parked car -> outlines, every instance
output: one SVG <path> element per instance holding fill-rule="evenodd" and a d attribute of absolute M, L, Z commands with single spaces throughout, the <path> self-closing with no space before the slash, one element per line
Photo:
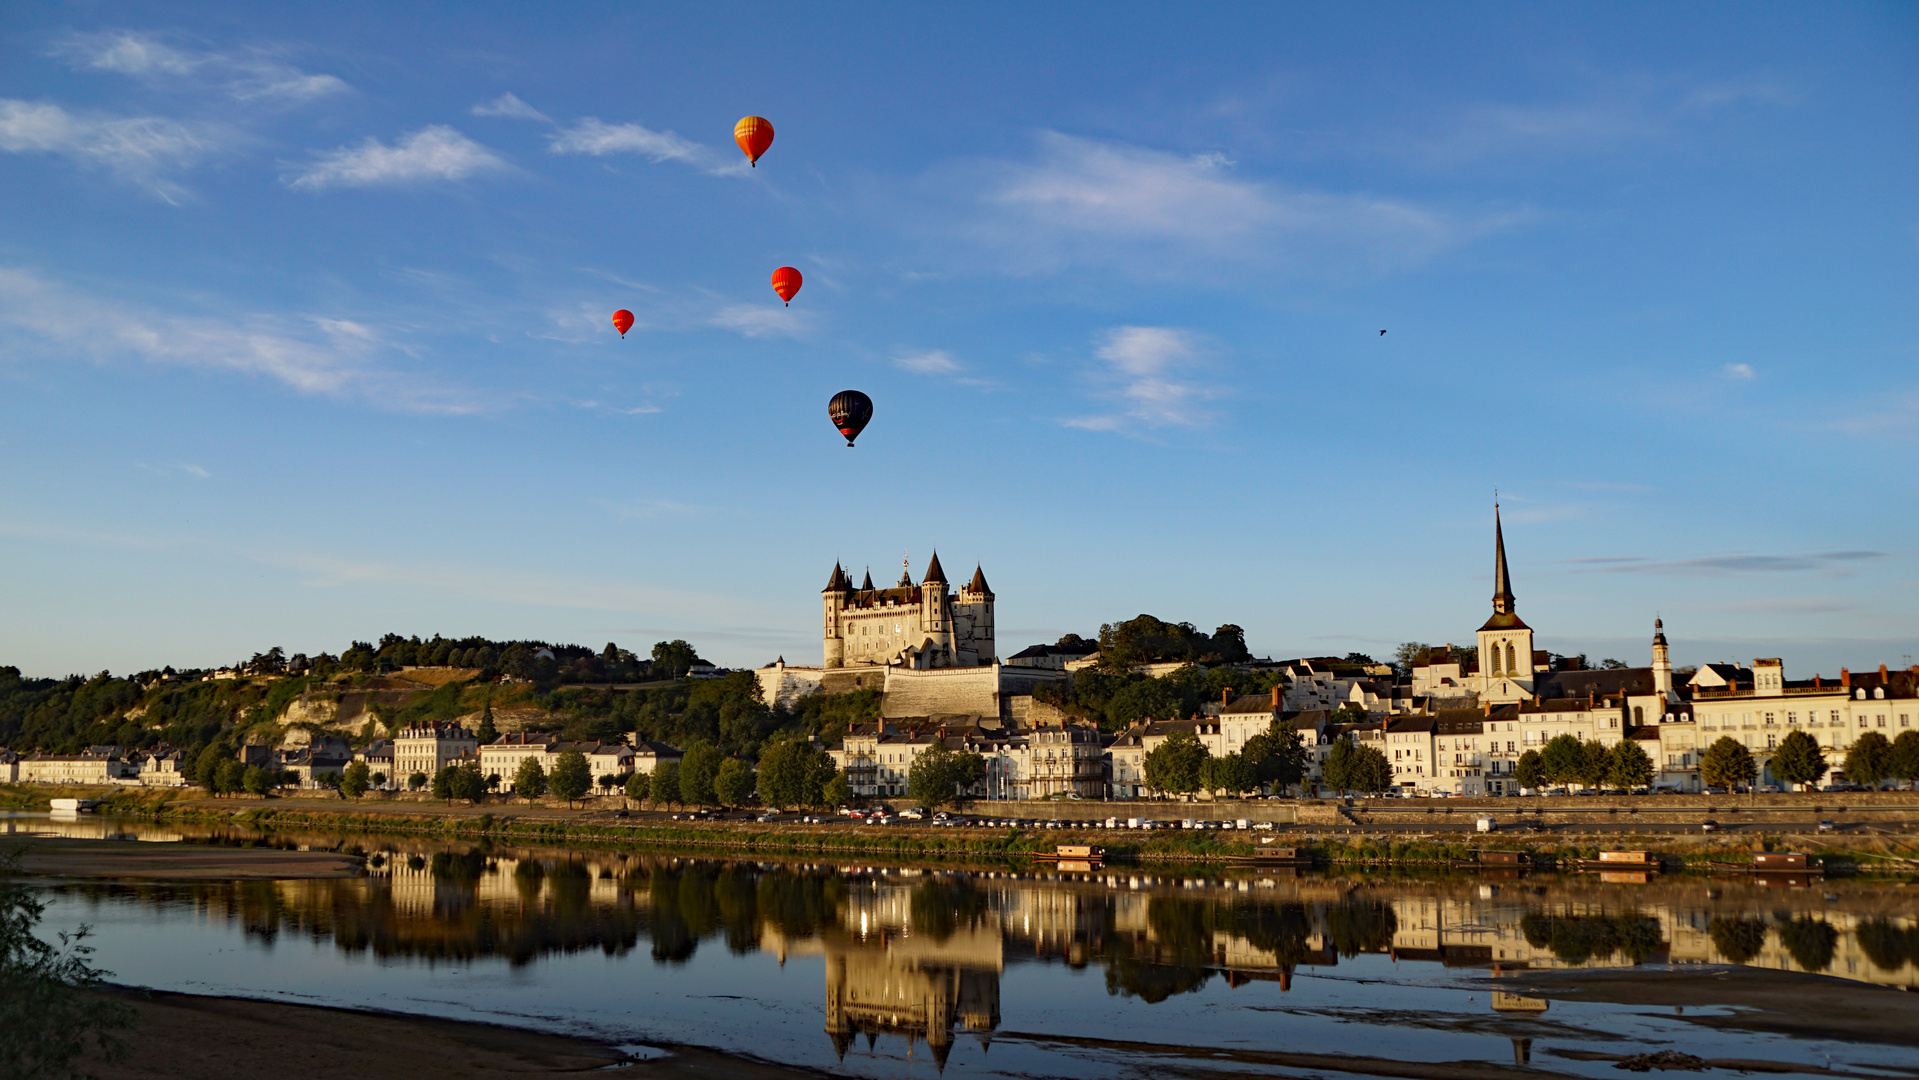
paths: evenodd
<path fill-rule="evenodd" d="M 1719 831 L 1720 827 L 1719 823 L 1715 820 L 1708 820 L 1701 822 L 1701 832 L 1714 832 Z"/>
<path fill-rule="evenodd" d="M 900 812 L 897 816 L 902 819 L 915 821 L 922 820 L 925 816 L 923 810 L 916 808 L 911 808 Z"/>
<path fill-rule="evenodd" d="M 1273 831 L 1276 827 L 1273 821 L 1259 821 L 1252 824 L 1251 828 L 1255 831 Z"/>
<path fill-rule="evenodd" d="M 1834 821 L 1830 819 L 1819 820 L 1816 827 L 1817 831 L 1821 833 L 1833 832 L 1837 829 Z"/>

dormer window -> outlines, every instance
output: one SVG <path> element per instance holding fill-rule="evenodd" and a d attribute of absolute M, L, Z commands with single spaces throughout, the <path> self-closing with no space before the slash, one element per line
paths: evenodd
<path fill-rule="evenodd" d="M 1874 699 L 1883 699 L 1885 695 L 1884 688 L 1882 687 L 1878 687 L 1874 689 Z"/>

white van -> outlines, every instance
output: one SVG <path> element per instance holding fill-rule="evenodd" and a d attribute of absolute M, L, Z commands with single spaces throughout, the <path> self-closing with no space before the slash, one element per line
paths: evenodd
<path fill-rule="evenodd" d="M 1496 830 L 1496 824 L 1493 818 L 1489 817 L 1479 817 L 1476 825 L 1478 833 L 1490 833 Z"/>

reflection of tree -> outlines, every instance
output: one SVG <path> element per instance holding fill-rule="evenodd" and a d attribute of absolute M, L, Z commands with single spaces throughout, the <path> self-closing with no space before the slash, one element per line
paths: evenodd
<path fill-rule="evenodd" d="M 1860 923 L 1855 930 L 1855 937 L 1861 950 L 1875 967 L 1888 972 L 1895 971 L 1909 961 L 1919 962 L 1919 928 L 1903 929 L 1885 919 L 1871 919 Z"/>
<path fill-rule="evenodd" d="M 1720 917 L 1713 917 L 1709 923 L 1708 934 L 1715 948 L 1728 963 L 1745 964 L 1758 954 L 1763 947 L 1768 927 L 1764 920 Z"/>
<path fill-rule="evenodd" d="M 430 860 L 429 870 L 435 880 L 447 884 L 471 888 L 477 886 L 486 868 L 487 859 L 479 849 L 469 849 L 466 853 L 436 852 Z"/>
<path fill-rule="evenodd" d="M 914 887 L 910 900 L 910 919 L 914 932 L 927 935 L 936 943 L 943 944 L 958 930 L 974 928 L 986 919 L 988 914 L 988 901 L 985 893 L 964 879 L 943 878 L 924 882 Z"/>
<path fill-rule="evenodd" d="M 1313 931 L 1312 915 L 1302 902 L 1262 903 L 1243 901 L 1230 904 L 1222 913 L 1221 928 L 1243 937 L 1251 947 L 1272 953 L 1278 965 L 1289 968 L 1301 962 L 1311 951 L 1307 943 Z"/>
<path fill-rule="evenodd" d="M 1838 933 L 1825 919 L 1805 916 L 1778 925 L 1778 932 L 1782 943 L 1795 962 L 1803 969 L 1810 972 L 1821 972 L 1828 968 L 1833 960 Z"/>
<path fill-rule="evenodd" d="M 1615 916 L 1556 914 L 1533 912 L 1521 917 L 1520 930 L 1531 947 L 1548 949 L 1562 962 L 1576 964 L 1595 959 L 1604 960 L 1621 953 L 1632 963 L 1637 964 L 1658 953 L 1665 945 L 1659 924 L 1655 918 L 1634 912 Z"/>
<path fill-rule="evenodd" d="M 1140 998 L 1149 1003 L 1158 1003 L 1176 994 L 1194 991 L 1204 986 L 1212 975 L 1208 967 L 1213 958 L 1212 904 L 1204 901 L 1156 896 L 1148 900 L 1147 921 L 1153 941 L 1149 944 L 1122 933 L 1107 933 L 1106 981 L 1109 994 Z"/>
<path fill-rule="evenodd" d="M 1327 936 L 1329 942 L 1341 957 L 1350 958 L 1362 952 L 1384 952 L 1390 948 L 1398 928 L 1397 916 L 1390 904 L 1382 901 L 1349 897 L 1343 902 L 1330 908 L 1327 914 Z"/>
<path fill-rule="evenodd" d="M 837 874 L 786 872 L 760 874 L 754 884 L 758 911 L 788 938 L 816 937 L 824 928 L 835 924 L 846 895 L 845 880 Z"/>

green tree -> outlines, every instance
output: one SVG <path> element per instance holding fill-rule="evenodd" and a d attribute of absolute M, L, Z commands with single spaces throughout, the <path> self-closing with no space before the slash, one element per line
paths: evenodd
<path fill-rule="evenodd" d="M 643 802 L 649 797 L 651 776 L 647 773 L 635 772 L 625 778 L 624 793 L 627 798 L 636 802 Z"/>
<path fill-rule="evenodd" d="M 236 759 L 229 758 L 220 764 L 218 772 L 218 792 L 223 793 L 236 793 L 244 790 L 246 765 Z"/>
<path fill-rule="evenodd" d="M 1848 781 L 1855 783 L 1870 784 L 1875 791 L 1890 775 L 1893 744 L 1878 732 L 1868 731 L 1858 736 L 1844 759 Z"/>
<path fill-rule="evenodd" d="M 1375 747 L 1363 745 L 1357 747 L 1354 753 L 1350 774 L 1353 789 L 1372 794 L 1377 794 L 1392 786 L 1394 782 L 1393 772 L 1390 762 L 1381 750 Z"/>
<path fill-rule="evenodd" d="M 1919 731 L 1908 730 L 1901 733 L 1892 743 L 1892 749 L 1888 760 L 1887 775 L 1891 778 L 1909 783 L 1919 780 Z"/>
<path fill-rule="evenodd" d="M 942 742 L 936 741 L 914 756 L 908 775 L 907 793 L 922 806 L 932 808 L 952 802 L 956 799 L 956 780 L 953 761 L 954 755 Z"/>
<path fill-rule="evenodd" d="M 200 786 L 207 789 L 209 794 L 221 794 L 217 788 L 220 769 L 229 756 L 219 745 L 209 745 L 199 752 L 193 763 L 192 770 L 193 774 L 192 779 Z"/>
<path fill-rule="evenodd" d="M 1541 755 L 1537 750 L 1528 749 L 1517 759 L 1514 770 L 1514 778 L 1523 789 L 1538 790 L 1544 787 L 1548 782 L 1548 774 Z"/>
<path fill-rule="evenodd" d="M 1300 784 L 1308 772 L 1311 756 L 1298 730 L 1289 722 L 1277 719 L 1270 724 L 1268 731 L 1250 738 L 1240 752 L 1254 767 L 1260 784 L 1271 785 L 1282 794 L 1287 787 Z"/>
<path fill-rule="evenodd" d="M 722 762 L 715 775 L 714 788 L 718 801 L 725 806 L 740 806 L 745 804 L 753 792 L 755 781 L 753 770 L 747 763 L 737 758 L 730 757 Z"/>
<path fill-rule="evenodd" d="M 1259 787 L 1260 779 L 1257 767 L 1242 753 L 1235 753 L 1211 760 L 1211 788 L 1234 795 L 1240 795 Z"/>
<path fill-rule="evenodd" d="M 1579 780 L 1585 761 L 1583 748 L 1579 739 L 1571 734 L 1560 734 L 1548 741 L 1541 753 L 1542 762 L 1550 782 L 1556 784 L 1569 784 Z"/>
<path fill-rule="evenodd" d="M 244 769 L 242 780 L 242 787 L 249 794 L 260 796 L 265 796 L 272 787 L 272 776 L 268 770 L 255 766 L 249 766 Z"/>
<path fill-rule="evenodd" d="M 1751 753 L 1737 740 L 1728 736 L 1722 736 L 1709 746 L 1700 758 L 1700 773 L 1706 784 L 1731 789 L 1754 780 L 1756 769 Z"/>
<path fill-rule="evenodd" d="M 417 791 L 427 786 L 430 779 L 424 771 L 415 771 L 408 776 L 407 785 L 409 789 Z"/>
<path fill-rule="evenodd" d="M 552 793 L 557 797 L 565 800 L 570 806 L 590 790 L 592 779 L 589 766 L 583 753 L 576 749 L 568 749 L 559 755 L 549 778 L 549 786 Z"/>
<path fill-rule="evenodd" d="M 1803 731 L 1795 730 L 1788 733 L 1773 753 L 1768 766 L 1773 775 L 1783 781 L 1798 786 L 1816 785 L 1826 774 L 1829 767 L 1822 749 L 1815 738 Z"/>
<path fill-rule="evenodd" d="M 342 775 L 341 791 L 344 796 L 357 800 L 363 796 L 370 786 L 370 766 L 364 761 L 357 761 L 348 765 Z"/>
<path fill-rule="evenodd" d="M 78 1080 L 82 1075 L 75 1064 L 90 1048 L 112 1062 L 125 1059 L 128 1048 L 119 1036 L 133 1026 L 137 1016 L 129 1005 L 96 992 L 113 973 L 92 966 L 89 927 L 58 935 L 58 945 L 42 941 L 34 932 L 46 909 L 39 893 L 21 878 L 18 852 L 0 853 L 0 1076 L 54 1080 Z"/>
<path fill-rule="evenodd" d="M 702 662 L 693 647 L 685 640 L 676 640 L 669 642 L 659 642 L 652 648 L 653 674 L 655 678 L 675 680 L 683 678 L 694 664 Z"/>
<path fill-rule="evenodd" d="M 480 729 L 473 733 L 473 737 L 479 740 L 481 746 L 486 746 L 498 741 L 500 737 L 500 730 L 498 725 L 493 722 L 493 698 L 487 698 L 486 709 L 480 713 Z"/>
<path fill-rule="evenodd" d="M 474 804 L 484 797 L 487 791 L 487 780 L 482 774 L 477 760 L 468 760 L 455 767 L 451 785 L 451 798 L 462 800 Z"/>
<path fill-rule="evenodd" d="M 1603 744 L 1595 740 L 1582 743 L 1578 780 L 1584 787 L 1593 788 L 1601 786 L 1605 781 L 1610 771 L 1612 760 L 1611 753 Z"/>
<path fill-rule="evenodd" d="M 454 792 L 456 765 L 446 765 L 435 772 L 430 781 L 431 794 L 434 798 L 449 801 L 455 797 Z"/>
<path fill-rule="evenodd" d="M 1322 780 L 1333 790 L 1343 792 L 1355 790 L 1353 771 L 1355 756 L 1359 747 L 1349 733 L 1335 738 L 1322 767 Z"/>
<path fill-rule="evenodd" d="M 845 806 L 853 800 L 849 782 L 843 773 L 836 771 L 823 786 L 821 800 L 824 805 L 833 808 Z"/>
<path fill-rule="evenodd" d="M 1612 784 L 1628 791 L 1650 786 L 1655 770 L 1652 759 L 1635 739 L 1628 738 L 1620 741 L 1612 750 L 1609 756 L 1607 777 Z"/>
<path fill-rule="evenodd" d="M 546 793 L 548 786 L 546 773 L 538 757 L 529 756 L 523 760 L 516 770 L 512 784 L 513 795 L 530 800 L 535 799 Z"/>
<path fill-rule="evenodd" d="M 1144 756 L 1144 769 L 1148 786 L 1157 790 L 1174 794 L 1186 794 L 1199 790 L 1202 768 L 1210 753 L 1193 732 L 1183 731 L 1174 734 Z"/>
<path fill-rule="evenodd" d="M 679 761 L 663 761 L 658 764 L 651 776 L 651 797 L 657 803 L 676 804 L 682 802 L 681 782 L 681 767 Z"/>
<path fill-rule="evenodd" d="M 806 741 L 789 740 L 774 743 L 766 748 L 759 761 L 757 788 L 761 802 L 767 806 L 781 809 L 818 803 L 820 762 L 823 758 L 829 768 L 831 760 Z"/>
<path fill-rule="evenodd" d="M 679 776 L 680 801 L 693 805 L 708 806 L 715 804 L 717 799 L 714 783 L 719 767 L 725 756 L 717 746 L 699 745 L 688 750 L 680 763 Z"/>

